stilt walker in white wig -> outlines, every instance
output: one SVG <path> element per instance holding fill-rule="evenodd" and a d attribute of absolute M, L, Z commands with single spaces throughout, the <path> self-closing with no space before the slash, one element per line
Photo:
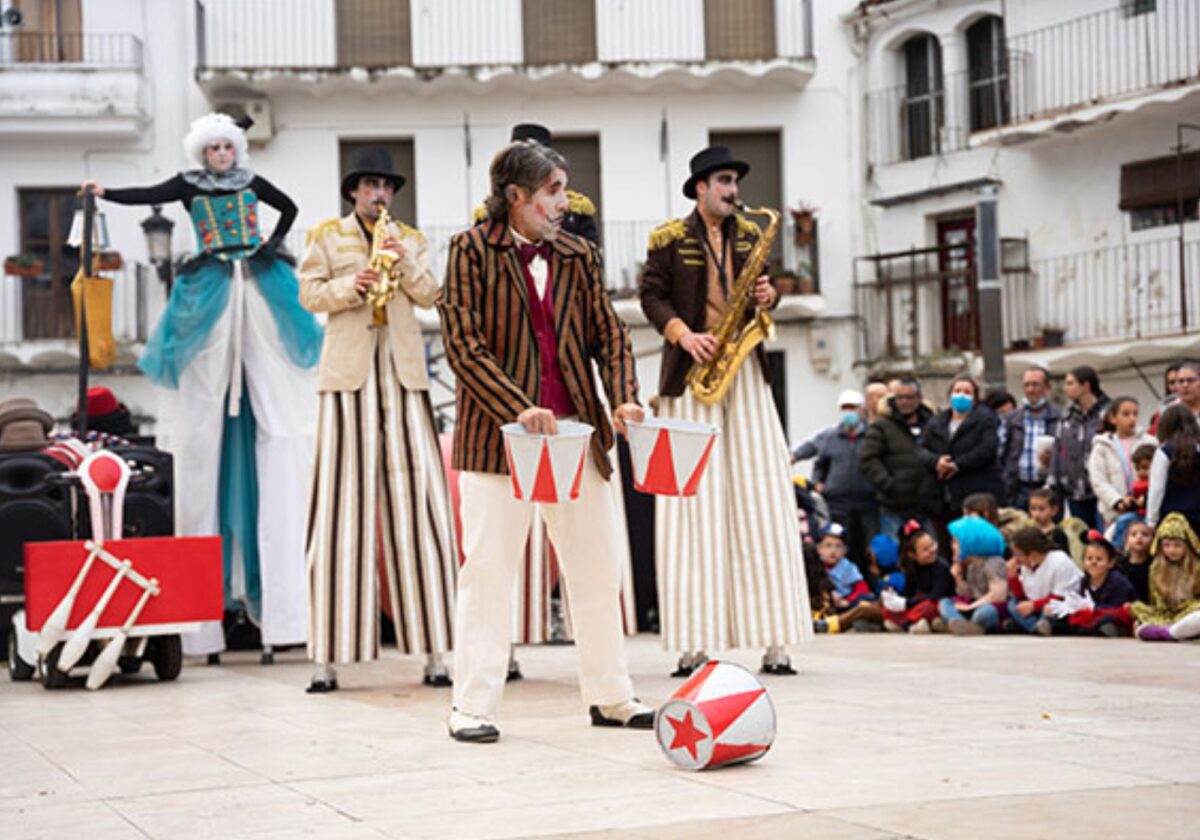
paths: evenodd
<path fill-rule="evenodd" d="M 378 653 L 380 602 L 389 605 L 400 652 L 426 654 L 425 685 L 451 685 L 441 654 L 451 650 L 454 587 L 457 560 L 453 512 L 435 430 L 424 348 L 415 307 L 432 307 L 439 287 L 430 267 L 425 237 L 414 228 L 383 216 L 403 182 L 387 149 L 372 147 L 360 150 L 342 184 L 342 197 L 355 206 L 347 216 L 328 220 L 311 230 L 301 270 L 301 300 L 312 311 L 330 313 L 319 375 L 320 407 L 317 466 L 312 488 L 307 545 L 312 603 L 309 653 L 317 668 L 307 691 L 315 694 L 338 689 L 335 666 L 374 659 Z"/>
<path fill-rule="evenodd" d="M 175 467 L 177 473 L 176 520 L 180 535 L 223 535 L 226 609 L 243 606 L 262 632 L 264 663 L 272 661 L 271 646 L 305 643 L 308 626 L 303 543 L 306 491 L 311 474 L 316 402 L 313 392 L 322 332 L 314 317 L 300 306 L 294 262 L 279 250 L 296 215 L 296 206 L 281 190 L 249 169 L 245 125 L 219 112 L 196 119 L 184 140 L 184 150 L 195 167 L 152 187 L 107 190 L 91 180 L 83 186 L 117 204 L 163 204 L 178 200 L 189 212 L 197 239 L 197 252 L 174 282 L 166 308 L 138 365 L 152 381 L 174 392 L 176 422 Z M 212 663 L 225 645 L 221 623 L 212 621 L 183 639 L 186 654 L 208 654 Z M 261 233 L 261 203 L 276 209 L 280 217 L 269 238 Z"/>

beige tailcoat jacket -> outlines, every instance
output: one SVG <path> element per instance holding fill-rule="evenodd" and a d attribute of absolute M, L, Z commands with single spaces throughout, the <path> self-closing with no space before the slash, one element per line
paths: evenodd
<path fill-rule="evenodd" d="M 324 222 L 308 231 L 306 250 L 299 272 L 301 304 L 310 311 L 328 314 L 317 384 L 318 392 L 355 391 L 364 386 L 374 347 L 371 330 L 372 310 L 354 286 L 357 273 L 368 266 L 370 244 L 353 213 Z M 411 390 L 429 389 L 424 346 L 414 307 L 432 308 L 438 293 L 438 283 L 430 267 L 426 238 L 413 227 L 392 221 L 391 232 L 401 241 L 406 253 L 401 262 L 401 291 L 387 305 L 389 342 L 395 369 L 404 388 Z"/>

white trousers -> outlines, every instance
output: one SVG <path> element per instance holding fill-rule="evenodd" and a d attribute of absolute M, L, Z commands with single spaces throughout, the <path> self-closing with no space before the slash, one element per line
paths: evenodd
<path fill-rule="evenodd" d="M 464 712 L 494 719 L 499 708 L 506 680 L 518 565 L 523 557 L 535 504 L 514 499 L 509 476 L 462 471 L 459 477 L 462 514 L 462 542 L 466 560 L 459 574 L 455 617 L 454 706 Z M 634 696 L 624 654 L 620 601 L 621 581 L 619 541 L 627 537 L 617 530 L 617 517 L 609 484 L 600 474 L 589 451 L 578 500 L 538 506 L 558 553 L 575 635 L 581 693 L 586 703 L 602 705 L 622 702 Z"/>
<path fill-rule="evenodd" d="M 715 425 L 723 430 L 693 498 L 658 496 L 656 500 L 656 561 L 663 644 L 668 650 L 713 652 L 730 648 L 783 646 L 813 639 L 794 492 L 789 474 L 789 456 L 778 416 L 758 361 L 751 356 L 741 368 L 721 403 L 701 405 L 688 390 L 678 398 L 660 398 L 659 415 Z"/>
<path fill-rule="evenodd" d="M 279 340 L 275 318 L 253 279 L 238 277 L 236 267 L 229 302 L 201 351 L 181 373 L 178 390 L 170 392 L 174 428 L 168 431 L 165 442 L 174 453 L 176 529 L 180 535 L 213 535 L 219 533 L 219 488 L 222 432 L 236 356 L 240 353 L 244 382 L 255 417 L 258 494 L 258 546 L 260 558 L 263 644 L 303 644 L 307 640 L 308 604 L 304 540 L 308 490 L 312 472 L 317 398 L 315 392 L 316 370 L 296 367 Z M 205 622 L 199 631 L 183 636 L 185 653 L 201 656 L 225 649 L 221 622 Z M 240 342 L 235 342 L 235 324 L 240 321 Z"/>

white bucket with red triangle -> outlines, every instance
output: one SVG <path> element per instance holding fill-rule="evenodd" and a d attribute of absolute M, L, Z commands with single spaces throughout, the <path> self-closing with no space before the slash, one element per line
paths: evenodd
<path fill-rule="evenodd" d="M 634 488 L 645 493 L 669 496 L 694 496 L 720 432 L 716 426 L 684 420 L 647 417 L 642 423 L 628 423 Z"/>
<path fill-rule="evenodd" d="M 583 471 L 593 427 L 581 422 L 558 420 L 556 435 L 530 434 L 519 422 L 502 426 L 509 470 L 513 486 L 514 497 L 523 501 L 553 503 L 578 499 Z"/>
<path fill-rule="evenodd" d="M 776 715 L 766 689 L 750 671 L 732 662 L 712 660 L 701 667 L 657 712 L 655 722 L 656 735 L 663 752 L 671 762 L 686 770 L 700 770 L 753 761 L 765 755 L 773 743 L 776 729 Z"/>

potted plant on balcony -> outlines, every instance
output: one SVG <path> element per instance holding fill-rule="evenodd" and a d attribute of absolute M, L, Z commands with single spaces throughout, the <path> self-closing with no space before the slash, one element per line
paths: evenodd
<path fill-rule="evenodd" d="M 790 210 L 793 222 L 795 244 L 799 246 L 812 244 L 815 221 L 819 208 L 806 202 L 801 202 L 798 207 Z"/>
<path fill-rule="evenodd" d="M 36 277 L 42 274 L 44 269 L 44 263 L 38 256 L 26 254 L 10 255 L 5 259 L 4 266 L 5 274 L 16 277 Z"/>
<path fill-rule="evenodd" d="M 96 257 L 97 263 L 97 270 L 102 271 L 118 271 L 123 265 L 123 260 L 121 254 L 116 251 L 102 251 L 97 253 Z"/>
<path fill-rule="evenodd" d="M 1041 327 L 1042 346 L 1046 348 L 1058 348 L 1064 346 L 1064 340 L 1066 331 L 1066 327 L 1055 323 L 1043 323 Z"/>

